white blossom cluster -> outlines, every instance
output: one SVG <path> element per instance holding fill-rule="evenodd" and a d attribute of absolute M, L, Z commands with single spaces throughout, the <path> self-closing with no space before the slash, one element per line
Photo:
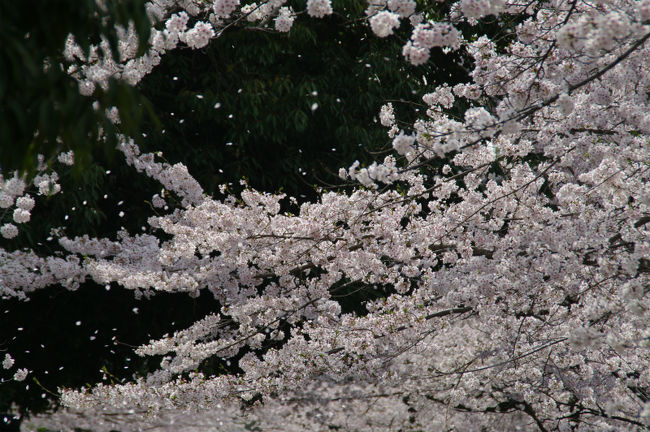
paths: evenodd
<path fill-rule="evenodd" d="M 296 16 L 292 8 L 288 7 L 282 7 L 279 11 L 277 16 L 274 20 L 275 24 L 275 29 L 280 32 L 289 32 L 292 26 Z"/>
<path fill-rule="evenodd" d="M 372 31 L 379 37 L 386 37 L 393 34 L 395 28 L 399 27 L 400 23 L 399 19 L 399 15 L 395 13 L 387 11 L 381 11 L 371 17 L 369 21 Z"/>
<path fill-rule="evenodd" d="M 13 376 L 13 380 L 18 381 L 22 381 L 26 378 L 29 373 L 28 369 L 23 368 L 17 369 Z M 2 364 L 3 369 L 10 369 L 15 365 L 15 361 L 9 353 L 6 353 L 4 358 Z"/>
<path fill-rule="evenodd" d="M 391 156 L 387 156 L 382 163 L 378 164 L 374 162 L 366 168 L 359 168 L 359 162 L 355 161 L 346 172 L 343 168 L 338 177 L 345 179 L 349 178 L 356 181 L 366 187 L 377 189 L 378 185 L 377 182 L 388 184 L 390 184 L 400 178 L 397 167 L 395 158 Z"/>
<path fill-rule="evenodd" d="M 403 55 L 412 65 L 419 65 L 425 63 L 429 60 L 431 47 L 449 47 L 455 49 L 459 48 L 461 39 L 461 34 L 453 25 L 446 23 L 431 23 L 417 24 L 414 28 L 411 39 L 403 48 Z"/>
<path fill-rule="evenodd" d="M 240 0 L 215 0 L 213 6 L 213 10 L 217 17 L 222 18 L 229 18 L 232 13 L 240 6 Z"/>
<path fill-rule="evenodd" d="M 49 174 L 44 171 L 44 167 L 39 167 L 43 169 L 28 184 L 23 177 L 19 177 L 15 172 L 11 178 L 6 179 L 0 174 L 0 224 L 0 235 L 6 239 L 12 239 L 18 236 L 19 230 L 16 224 L 24 224 L 30 221 L 31 217 L 31 213 L 35 206 L 35 200 L 30 194 L 26 192 L 32 185 L 37 188 L 36 195 L 43 195 L 47 196 L 54 195 L 60 191 L 60 185 L 57 183 L 58 179 L 58 174 L 51 170 Z M 73 163 L 73 151 L 65 153 L 61 153 L 58 158 L 60 162 L 68 165 Z M 7 217 L 11 215 L 10 219 Z"/>
<path fill-rule="evenodd" d="M 74 165 L 74 153 L 71 149 L 70 151 L 60 153 L 57 157 L 58 162 L 59 162 L 65 165 L 70 166 Z"/>
<path fill-rule="evenodd" d="M 226 430 L 461 430 L 638 431 L 650 427 L 650 240 L 650 98 L 650 26 L 638 12 L 648 5 L 624 0 L 593 3 L 558 0 L 521 5 L 513 2 L 462 2 L 451 10 L 450 22 L 464 14 L 470 21 L 490 13 L 527 13 L 505 50 L 484 35 L 467 42 L 451 23 L 417 23 L 404 55 L 416 65 L 428 59 L 432 46 L 463 48 L 473 60 L 471 82 L 452 86 L 441 84 L 423 98 L 429 109 L 409 128 L 398 129 L 392 104 L 381 108 L 380 122 L 388 128 L 395 155 L 365 167 L 356 162 L 339 174 L 362 185 L 347 192 L 322 192 L 316 202 L 303 202 L 296 214 L 281 212 L 284 197 L 248 189 L 220 200 L 207 196 L 185 166 L 160 163 L 125 139 L 121 149 L 130 165 L 181 198 L 181 209 L 148 219 L 153 234 L 133 235 L 123 231 L 115 241 L 85 237 L 59 240 L 68 256 L 43 258 L 27 251 L 0 252 L 0 288 L 3 296 L 25 296 L 29 291 L 60 282 L 73 288 L 85 278 L 142 291 L 211 292 L 222 307 L 187 328 L 139 347 L 137 354 L 162 357 L 159 370 L 131 382 L 60 392 L 64 410 L 26 422 L 26 428 L 51 427 L 133 431 L 145 429 Z M 209 375 L 197 371 L 206 359 L 237 360 L 240 372 Z M 378 295 L 362 304 L 364 312 L 344 311 L 340 299 L 361 288 Z M 371 2 L 370 22 L 381 13 L 410 13 L 409 2 Z M 3 184 L 9 209 L 25 188 L 11 179 Z M 332 13 L 329 1 L 309 0 L 306 11 L 315 17 Z M 180 11 L 166 30 L 184 33 L 188 22 Z M 456 105 L 469 107 L 459 116 L 449 111 Z"/>
<path fill-rule="evenodd" d="M 383 126 L 388 127 L 393 126 L 395 122 L 395 118 L 394 109 L 392 103 L 387 103 L 381 107 L 380 116 L 380 122 Z"/>
<path fill-rule="evenodd" d="M 14 360 L 9 353 L 7 353 L 2 363 L 3 368 L 6 369 L 10 369 L 14 364 Z"/>
<path fill-rule="evenodd" d="M 210 23 L 202 22 L 197 22 L 193 28 L 185 32 L 182 37 L 182 41 L 186 43 L 190 48 L 195 49 L 202 48 L 208 45 L 209 41 L 216 35 Z"/>
<path fill-rule="evenodd" d="M 326 16 L 331 14 L 333 11 L 331 3 L 331 0 L 307 0 L 307 4 L 306 9 L 308 14 L 313 17 L 318 18 L 322 18 Z"/>
<path fill-rule="evenodd" d="M 152 178 L 158 181 L 167 189 L 175 193 L 181 198 L 184 205 L 191 204 L 197 204 L 202 201 L 204 193 L 200 185 L 189 173 L 186 166 L 180 163 L 173 165 L 166 163 L 155 162 L 155 153 L 140 154 L 140 149 L 133 143 L 133 139 L 128 141 L 123 141 L 118 148 L 124 153 L 127 164 L 134 167 L 139 172 L 144 172 Z"/>

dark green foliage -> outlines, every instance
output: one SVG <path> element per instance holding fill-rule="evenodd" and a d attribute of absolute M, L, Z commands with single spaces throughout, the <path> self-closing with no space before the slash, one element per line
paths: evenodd
<path fill-rule="evenodd" d="M 366 163 L 383 157 L 390 144 L 386 131 L 376 120 L 382 103 L 393 101 L 399 117 L 406 124 L 423 111 L 425 106 L 401 101 L 418 101 L 422 95 L 436 85 L 436 78 L 450 80 L 437 71 L 449 71 L 447 56 L 420 67 L 409 66 L 401 56 L 402 41 L 409 36 L 406 24 L 398 38 L 379 39 L 372 35 L 364 22 L 354 21 L 345 15 L 358 16 L 359 2 L 338 2 L 335 16 L 319 20 L 300 15 L 289 34 L 270 33 L 250 28 L 233 28 L 201 51 L 180 50 L 163 58 L 162 64 L 140 84 L 141 91 L 153 104 L 156 114 L 164 123 L 164 130 L 149 129 L 146 145 L 153 150 L 162 150 L 169 161 L 183 161 L 209 192 L 217 185 L 247 177 L 251 186 L 268 191 L 282 190 L 292 195 L 314 198 L 313 185 L 340 184 L 335 172 L 357 160 Z M 428 85 L 422 79 L 426 74 Z M 465 77 L 459 74 L 458 82 Z"/>
<path fill-rule="evenodd" d="M 64 43 L 69 33 L 73 33 L 86 52 L 90 45 L 99 43 L 101 34 L 106 35 L 115 53 L 117 41 L 115 24 L 126 25 L 131 19 L 136 27 L 143 48 L 149 36 L 149 21 L 146 15 L 143 0 L 107 1 L 105 11 L 100 11 L 95 0 L 6 1 L 0 4 L 0 165 L 5 172 L 10 169 L 33 172 L 37 153 L 44 154 L 48 160 L 63 150 L 74 149 L 81 167 L 86 165 L 93 147 L 103 146 L 110 151 L 114 147 L 116 130 L 105 117 L 103 108 L 118 106 L 126 121 L 120 126 L 124 132 L 137 132 L 143 104 L 135 90 L 124 84 L 113 82 L 107 91 L 96 90 L 101 110 L 93 110 L 92 99 L 80 95 L 76 81 L 66 73 L 62 64 Z M 106 141 L 98 140 L 100 126 L 104 128 Z"/>

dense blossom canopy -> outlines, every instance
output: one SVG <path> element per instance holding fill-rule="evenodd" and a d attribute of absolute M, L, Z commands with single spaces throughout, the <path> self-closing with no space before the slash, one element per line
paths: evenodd
<path fill-rule="evenodd" d="M 58 283 L 73 289 L 85 280 L 118 285 L 144 296 L 167 290 L 197 296 L 200 290 L 210 290 L 222 307 L 185 329 L 137 348 L 137 354 L 162 358 L 158 371 L 124 384 L 100 384 L 88 389 L 61 389 L 62 410 L 26 422 L 24 427 L 84 427 L 96 430 L 284 430 L 644 430 L 650 427 L 650 242 L 650 45 L 650 1 L 516 1 L 462 0 L 450 5 L 402 0 L 371 0 L 364 17 L 377 37 L 388 37 L 401 26 L 413 27 L 402 51 L 405 60 L 418 65 L 455 50 L 471 58 L 471 82 L 452 86 L 441 84 L 423 98 L 427 114 L 410 126 L 400 122 L 390 104 L 376 108 L 395 152 L 366 167 L 349 160 L 339 173 L 342 180 L 357 185 L 345 191 L 322 191 L 318 201 L 301 203 L 297 215 L 283 210 L 294 198 L 247 189 L 237 196 L 222 188 L 224 199 L 208 196 L 184 165 L 164 161 L 159 154 L 144 153 L 126 136 L 119 148 L 129 166 L 161 183 L 165 193 L 154 196 L 155 214 L 148 220 L 154 234 L 118 233 L 117 239 L 58 236 L 66 255 L 40 256 L 32 251 L 0 251 L 0 291 L 3 296 L 27 297 L 31 291 Z M 298 14 L 281 0 L 253 3 L 233 1 L 154 0 L 147 6 L 154 24 L 147 52 L 138 58 L 136 30 L 124 28 L 117 58 L 109 55 L 110 46 L 97 47 L 88 58 L 70 35 L 64 51 L 83 94 L 108 85 L 108 77 L 119 77 L 135 85 L 159 63 L 162 55 L 180 45 L 200 49 L 230 26 L 245 24 L 287 33 Z M 57 173 L 46 167 L 28 184 L 19 176 L 6 175 L 1 183 L 2 237 L 13 238 L 38 210 L 38 197 L 59 193 Z M 362 286 L 383 293 L 354 311 L 343 310 L 339 299 Z M 480 33 L 487 15 L 512 23 L 512 32 L 493 39 Z M 203 374 L 198 367 L 209 358 L 238 361 L 237 372 Z M 318 19 L 336 12 L 329 0 L 308 0 L 305 13 Z M 17 381 L 28 373 L 7 354 L 2 366 L 16 369 Z M 178 197 L 179 206 L 168 205 L 169 196 Z M 71 153 L 58 159 L 73 164 Z"/>

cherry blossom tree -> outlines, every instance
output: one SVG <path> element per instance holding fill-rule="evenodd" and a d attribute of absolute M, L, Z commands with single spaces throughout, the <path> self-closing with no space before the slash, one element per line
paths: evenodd
<path fill-rule="evenodd" d="M 58 236 L 65 255 L 44 257 L 25 250 L 0 252 L 1 295 L 27 297 L 31 291 L 57 283 L 73 289 L 84 281 L 118 285 L 146 297 L 158 292 L 211 293 L 222 306 L 188 328 L 136 348 L 136 354 L 160 359 L 159 370 L 125 384 L 99 384 L 89 389 L 59 389 L 63 409 L 26 421 L 25 430 L 47 427 L 134 430 L 641 430 L 650 428 L 649 228 L 650 116 L 650 1 L 509 1 L 463 0 L 456 3 L 421 3 L 410 0 L 371 0 L 363 18 L 378 37 L 389 37 L 401 26 L 412 26 L 412 35 L 403 47 L 403 60 L 419 65 L 454 50 L 467 55 L 472 82 L 456 85 L 437 84 L 423 99 L 427 114 L 413 124 L 400 123 L 390 103 L 377 109 L 395 151 L 367 167 L 350 160 L 340 171 L 341 189 L 320 191 L 319 201 L 298 203 L 295 198 L 248 189 L 235 195 L 224 186 L 219 197 L 208 196 L 184 165 L 167 162 L 157 153 L 144 153 L 125 135 L 119 148 L 129 166 L 160 183 L 164 191 L 151 198 L 156 213 L 148 220 L 154 234 L 118 233 L 118 239 Z M 154 26 L 146 54 L 138 58 L 134 34 L 125 30 L 117 62 L 101 47 L 88 59 L 70 36 L 64 52 L 80 65 L 70 71 L 86 94 L 115 76 L 135 85 L 159 63 L 160 56 L 180 45 L 199 50 L 230 26 L 253 25 L 271 31 L 288 31 L 301 11 L 280 0 L 243 4 L 236 0 L 205 2 L 158 0 L 148 4 Z M 19 175 L 3 178 L 0 204 L 6 211 L 1 233 L 6 238 L 17 236 L 37 207 L 32 195 L 57 193 L 56 174 L 44 166 L 30 188 Z M 363 287 L 380 293 L 356 311 L 343 310 L 340 299 Z M 305 14 L 321 19 L 337 11 L 328 0 L 307 0 Z M 238 364 L 235 371 L 205 374 L 201 365 L 212 359 Z M 492 19 L 505 30 L 496 37 L 480 33 Z M 21 368 L 7 356 L 3 367 Z M 13 379 L 26 378 L 22 368 Z"/>

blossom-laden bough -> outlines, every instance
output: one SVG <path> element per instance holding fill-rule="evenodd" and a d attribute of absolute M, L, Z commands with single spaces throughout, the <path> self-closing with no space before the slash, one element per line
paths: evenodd
<path fill-rule="evenodd" d="M 413 34 L 402 50 L 405 58 L 416 65 L 430 60 L 432 49 L 463 50 L 473 59 L 472 82 L 451 87 L 443 84 L 424 97 L 427 115 L 408 128 L 399 126 L 391 105 L 383 106 L 380 116 L 396 153 L 366 168 L 353 164 L 339 175 L 359 185 L 350 192 L 322 192 L 318 202 L 301 204 L 298 215 L 281 212 L 284 196 L 249 190 L 220 200 L 206 195 L 184 165 L 159 162 L 155 154 L 143 154 L 125 137 L 120 148 L 128 164 L 159 182 L 183 204 L 148 219 L 156 234 L 120 234 L 118 240 L 60 237 L 68 257 L 40 257 L 32 252 L 2 252 L 0 279 L 4 296 L 25 295 L 30 290 L 57 283 L 73 287 L 83 280 L 114 284 L 143 293 L 210 291 L 223 307 L 186 329 L 136 349 L 140 356 L 162 355 L 159 371 L 129 383 L 61 391 L 62 410 L 26 421 L 25 426 L 87 427 L 96 430 L 445 430 L 647 430 L 650 424 L 650 244 L 647 237 L 650 224 L 650 66 L 650 1 L 558 1 L 544 2 L 470 0 L 422 7 L 411 0 L 372 0 L 365 18 L 378 37 L 388 37 L 401 25 L 413 25 Z M 158 63 L 160 55 L 181 43 L 200 49 L 226 28 L 246 21 L 288 32 L 296 13 L 280 0 L 241 5 L 237 0 L 202 2 L 167 0 L 150 3 L 151 16 L 159 22 L 145 57 L 133 58 L 135 37 L 125 30 L 119 63 L 97 55 L 85 58 L 70 39 L 65 53 L 80 64 L 70 70 L 85 92 L 114 75 L 135 84 Z M 478 25 L 487 15 L 517 17 L 519 23 L 507 43 L 480 36 L 467 40 L 459 28 Z M 338 298 L 359 285 L 389 294 L 363 304 L 364 313 L 343 311 Z M 238 357 L 239 373 L 208 375 L 196 371 L 205 359 Z M 3 208 L 25 209 L 14 178 L 3 183 Z M 306 13 L 317 18 L 333 13 L 329 0 L 308 0 Z M 447 11 L 443 19 L 431 19 L 438 10 Z M 4 237 L 17 234 L 3 226 Z"/>

